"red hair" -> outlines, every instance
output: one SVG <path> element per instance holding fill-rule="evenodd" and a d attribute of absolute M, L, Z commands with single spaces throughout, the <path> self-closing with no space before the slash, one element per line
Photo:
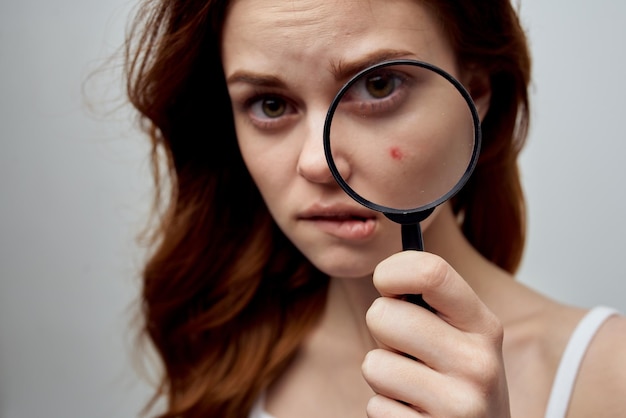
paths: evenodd
<path fill-rule="evenodd" d="M 529 104 L 528 87 L 531 75 L 531 60 L 526 37 L 517 15 L 508 0 L 499 0 L 484 2 L 424 0 L 437 15 L 461 63 L 467 67 L 480 69 L 489 75 L 491 94 L 489 109 L 481 124 L 482 132 L 482 145 L 478 163 L 467 184 L 453 199 L 453 205 L 456 212 L 462 215 L 462 228 L 465 235 L 475 248 L 488 259 L 511 273 L 516 271 L 522 259 L 526 233 L 526 208 L 517 159 L 526 139 L 529 125 Z"/>
<path fill-rule="evenodd" d="M 187 417 L 246 417 L 255 399 L 284 369 L 322 312 L 329 280 L 303 257 L 274 224 L 239 154 L 220 56 L 220 33 L 227 6 L 227 0 L 146 0 L 142 5 L 127 40 L 126 69 L 129 96 L 152 143 L 157 199 L 167 203 L 152 231 L 153 250 L 143 272 L 141 315 L 143 319 L 142 333 L 153 343 L 163 364 L 163 373 L 155 397 L 167 396 L 167 406 L 160 418 Z M 490 75 L 492 102 L 483 124 L 483 151 L 473 177 L 453 201 L 456 212 L 462 214 L 463 231 L 475 247 L 488 259 L 513 272 L 520 262 L 524 241 L 524 204 L 516 160 L 525 136 L 528 120 L 527 88 L 531 67 L 524 33 L 508 0 L 477 1 L 428 1 L 448 35 L 462 63 L 482 68 Z M 160 181 L 164 173 L 168 182 Z"/>

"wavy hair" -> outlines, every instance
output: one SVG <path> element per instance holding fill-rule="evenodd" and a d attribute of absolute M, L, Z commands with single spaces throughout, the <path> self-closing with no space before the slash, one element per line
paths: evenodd
<path fill-rule="evenodd" d="M 276 227 L 246 169 L 238 149 L 220 55 L 220 34 L 228 3 L 224 0 L 144 0 L 133 20 L 126 41 L 125 70 L 129 100 L 137 110 L 141 126 L 151 141 L 157 219 L 151 230 L 151 251 L 142 274 L 141 310 L 142 324 L 140 332 L 155 348 L 164 367 L 158 388 L 146 411 L 162 396 L 167 400 L 160 418 L 246 417 L 255 399 L 285 368 L 323 311 L 329 279 L 311 265 Z M 520 263 L 524 242 L 524 201 L 516 160 L 527 133 L 530 62 L 525 36 L 515 12 L 508 0 L 471 1 L 423 0 L 435 11 L 462 64 L 480 67 L 489 74 L 492 92 L 490 108 L 483 122 L 483 148 L 476 170 L 465 188 L 454 197 L 453 206 L 462 221 L 462 230 L 471 243 L 487 258 L 512 273 Z"/>

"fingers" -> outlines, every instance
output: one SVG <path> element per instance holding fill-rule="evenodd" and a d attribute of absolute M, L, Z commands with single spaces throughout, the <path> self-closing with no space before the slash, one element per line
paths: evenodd
<path fill-rule="evenodd" d="M 482 302 L 461 276 L 440 257 L 423 252 L 406 251 L 391 257 L 379 264 L 374 273 L 374 283 L 382 296 L 373 303 L 367 314 L 367 323 L 371 333 L 381 347 L 369 353 L 363 365 L 363 374 L 368 383 L 378 395 L 372 402 L 370 417 L 385 416 L 411 417 L 416 416 L 446 416 L 509 416 L 508 393 L 502 355 L 502 326 L 497 318 Z M 422 294 L 425 301 L 434 308 L 433 312 L 406 301 L 403 297 L 408 294 Z M 394 411 L 384 416 L 380 410 Z"/>
<path fill-rule="evenodd" d="M 434 314 L 417 306 L 398 299 L 382 297 L 376 300 L 367 312 L 366 321 L 372 335 L 381 347 L 394 351 L 406 354 L 414 358 L 418 358 L 432 368 L 445 373 L 449 371 L 458 362 L 471 360 L 471 355 L 463 348 L 468 345 L 465 340 L 469 338 L 462 332 L 444 322 Z"/>
<path fill-rule="evenodd" d="M 458 376 L 482 385 L 492 379 L 497 379 L 501 369 L 501 342 L 484 335 L 464 332 L 443 321 L 436 315 L 419 307 L 398 299 L 385 297 L 377 299 L 367 313 L 366 319 L 371 334 L 381 347 L 391 352 L 402 354 L 418 360 L 429 368 L 441 374 Z"/>
<path fill-rule="evenodd" d="M 363 376 L 378 396 L 368 406 L 368 414 L 369 418 L 394 416 L 403 417 L 499 417 L 509 417 L 508 396 L 506 390 L 506 380 L 495 378 L 487 385 L 477 384 L 454 375 L 447 375 L 436 372 L 424 364 L 397 353 L 382 349 L 377 349 L 368 353 L 362 367 Z"/>
<path fill-rule="evenodd" d="M 470 287 L 447 262 L 433 254 L 416 251 L 405 251 L 394 255 L 383 261 L 376 268 L 374 274 L 374 283 L 381 295 L 395 298 L 410 294 L 421 294 L 426 302 L 433 307 L 438 316 L 458 329 L 463 331 L 484 334 L 495 333 L 491 336 L 496 339 L 501 338 L 501 328 L 497 319 L 480 300 Z"/>
<path fill-rule="evenodd" d="M 390 400 L 394 400 L 405 408 L 396 407 L 398 411 L 402 410 L 408 413 L 407 407 L 414 412 L 418 411 L 410 405 L 419 405 L 422 410 L 430 411 L 438 409 L 437 404 L 441 402 L 440 395 L 432 389 L 442 385 L 442 376 L 426 366 L 405 356 L 382 349 L 377 349 L 368 353 L 362 365 L 362 372 L 365 379 L 376 393 Z M 388 403 L 384 404 L 389 407 Z"/>
<path fill-rule="evenodd" d="M 376 395 L 370 399 L 366 410 L 368 418 L 414 418 L 427 417 L 416 409 L 410 406 L 386 397 L 382 395 Z"/>

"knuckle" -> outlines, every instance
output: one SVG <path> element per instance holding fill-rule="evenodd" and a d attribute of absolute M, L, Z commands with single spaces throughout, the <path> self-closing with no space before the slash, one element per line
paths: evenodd
<path fill-rule="evenodd" d="M 504 327 L 498 317 L 490 311 L 484 308 L 481 323 L 482 325 L 479 330 L 480 335 L 487 345 L 501 349 L 504 337 Z"/>
<path fill-rule="evenodd" d="M 499 372 L 499 362 L 492 355 L 482 352 L 479 354 L 474 356 L 474 366 L 472 370 L 472 374 L 474 377 L 474 381 L 481 386 L 488 386 L 497 379 Z"/>
<path fill-rule="evenodd" d="M 494 315 L 492 313 L 489 327 L 490 331 L 488 335 L 489 335 L 493 343 L 497 344 L 498 347 L 501 347 L 504 339 L 504 328 L 501 321 Z"/>
<path fill-rule="evenodd" d="M 422 265 L 422 270 L 425 276 L 428 280 L 429 287 L 436 288 L 444 286 L 447 281 L 451 271 L 451 268 L 447 262 L 442 258 L 438 256 L 432 256 L 425 259 Z"/>
<path fill-rule="evenodd" d="M 452 396 L 449 405 L 450 409 L 449 412 L 450 416 L 459 417 L 475 418 L 488 416 L 488 401 L 482 392 L 472 387 L 467 387 L 457 390 Z"/>
<path fill-rule="evenodd" d="M 495 384 L 496 386 L 502 377 L 503 369 L 501 352 L 499 348 L 490 343 L 490 341 L 483 336 L 473 335 L 464 343 L 462 348 L 457 353 L 453 368 L 458 370 L 457 376 L 474 388 L 479 388 L 481 392 L 488 392 Z"/>

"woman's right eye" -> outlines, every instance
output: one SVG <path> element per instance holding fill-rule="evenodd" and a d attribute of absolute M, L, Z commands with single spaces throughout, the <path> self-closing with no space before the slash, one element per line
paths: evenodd
<path fill-rule="evenodd" d="M 259 99 L 251 104 L 250 109 L 251 113 L 256 117 L 263 118 L 263 117 L 272 118 L 276 118 L 281 116 L 285 113 L 287 109 L 287 105 L 284 100 L 274 97 L 268 97 Z"/>
<path fill-rule="evenodd" d="M 296 113 L 295 107 L 289 102 L 280 96 L 268 95 L 263 96 L 257 96 L 248 100 L 245 107 L 248 115 L 254 125 L 262 129 L 276 129 L 282 127 L 288 118 Z"/>

